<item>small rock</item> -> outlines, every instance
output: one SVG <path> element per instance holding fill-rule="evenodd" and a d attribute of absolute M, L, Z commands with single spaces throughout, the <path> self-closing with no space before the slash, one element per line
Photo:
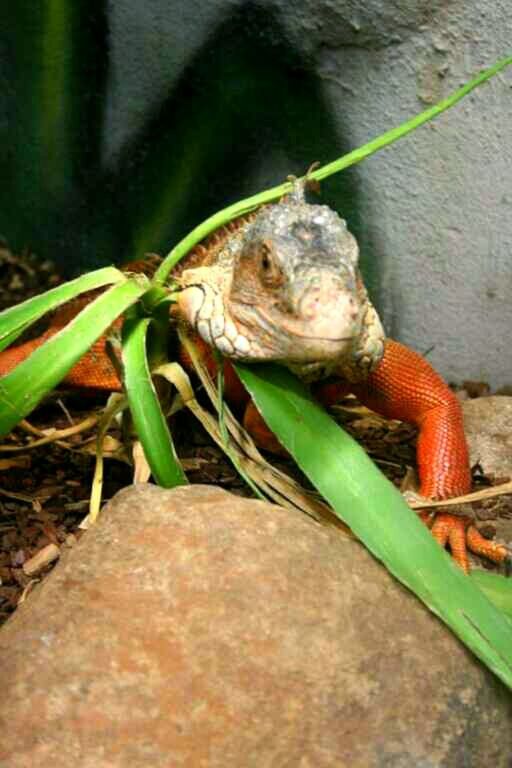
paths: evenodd
<path fill-rule="evenodd" d="M 496 499 L 492 498 L 493 499 L 484 500 L 476 503 L 473 507 L 474 512 L 477 520 L 482 521 L 496 520 Z M 481 530 L 481 526 L 479 526 L 479 530 Z"/>
<path fill-rule="evenodd" d="M 468 396 L 472 399 L 489 395 L 490 391 L 490 387 L 487 382 L 467 380 L 463 382 L 463 389 L 467 392 Z"/>
<path fill-rule="evenodd" d="M 462 403 L 464 422 L 470 453 L 470 461 L 472 465 L 479 463 L 482 467 L 484 474 L 512 478 L 512 397 L 500 396 L 490 396 L 467 400 Z"/>
<path fill-rule="evenodd" d="M 288 768 L 381 767 L 506 768 L 512 752 L 512 699 L 505 687 L 468 652 L 451 633 L 356 542 L 335 529 L 319 525 L 302 515 L 260 501 L 242 499 L 217 488 L 197 485 L 165 491 L 146 484 L 122 490 L 108 506 L 100 519 L 65 556 L 42 585 L 37 587 L 0 633 L 2 675 L 0 765 L 12 768 L 171 768 Z"/>
<path fill-rule="evenodd" d="M 32 576 L 41 571 L 60 556 L 60 551 L 59 547 L 52 543 L 50 543 L 37 552 L 37 553 L 23 564 L 23 571 L 28 576 Z"/>
<path fill-rule="evenodd" d="M 25 562 L 25 553 L 23 549 L 19 549 L 11 553 L 11 562 L 12 566 L 16 568 L 22 566 Z"/>

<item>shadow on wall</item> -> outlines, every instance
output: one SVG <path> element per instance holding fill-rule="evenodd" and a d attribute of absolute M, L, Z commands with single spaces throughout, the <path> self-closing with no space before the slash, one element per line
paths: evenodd
<path fill-rule="evenodd" d="M 102 164 L 102 129 L 106 107 L 105 94 L 110 71 L 107 4 L 94 3 L 94 13 L 84 0 L 45 1 L 29 11 L 20 4 L 12 4 L 6 14 L 6 34 L 1 55 L 0 140 L 9 151 L 1 156 L 0 232 L 14 249 L 29 247 L 42 257 L 52 257 L 69 274 L 100 264 L 127 261 L 149 251 L 166 252 L 187 231 L 208 215 L 241 197 L 258 191 L 245 182 L 261 168 L 270 169 L 259 175 L 262 188 L 283 181 L 282 168 L 300 175 L 315 161 L 327 162 L 347 151 L 322 93 L 321 83 L 307 69 L 307 61 L 288 44 L 273 13 L 247 3 L 222 20 L 180 76 L 176 85 L 154 113 L 147 115 L 142 129 L 113 161 Z M 323 185 L 322 200 L 340 210 L 357 236 L 357 192 L 354 174 L 350 170 Z M 279 170 L 272 172 L 273 157 Z"/>

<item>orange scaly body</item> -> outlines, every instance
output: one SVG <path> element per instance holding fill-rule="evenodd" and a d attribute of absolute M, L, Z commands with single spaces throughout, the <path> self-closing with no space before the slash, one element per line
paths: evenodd
<path fill-rule="evenodd" d="M 66 376 L 63 383 L 71 387 L 111 391 L 117 391 L 121 389 L 121 383 L 105 350 L 106 338 L 100 338 L 91 348 L 73 367 Z M 16 347 L 9 348 L 0 354 L 0 376 L 7 374 L 17 365 L 24 360 L 43 343 L 49 339 L 58 329 L 51 329 L 36 339 L 24 343 Z"/>
<path fill-rule="evenodd" d="M 363 404 L 385 417 L 413 423 L 419 427 L 417 455 L 418 469 L 421 483 L 420 494 L 426 498 L 443 499 L 468 493 L 471 487 L 468 454 L 460 405 L 456 397 L 427 361 L 414 351 L 397 342 L 387 339 L 385 345 L 385 352 L 382 360 L 364 383 L 351 385 L 331 383 L 319 388 L 315 395 L 326 405 L 333 404 L 349 391 L 353 392 Z"/>
<path fill-rule="evenodd" d="M 121 384 L 114 368 L 106 351 L 106 336 L 99 339 L 68 373 L 63 383 L 71 387 L 112 391 L 121 390 Z M 46 331 L 36 338 L 21 344 L 9 348 L 0 353 L 0 376 L 7 374 L 17 365 L 27 358 L 31 353 L 66 326 L 93 298 L 97 296 L 97 292 L 89 292 L 58 309 L 52 317 L 49 326 Z M 121 321 L 117 321 L 113 327 L 121 327 Z"/>

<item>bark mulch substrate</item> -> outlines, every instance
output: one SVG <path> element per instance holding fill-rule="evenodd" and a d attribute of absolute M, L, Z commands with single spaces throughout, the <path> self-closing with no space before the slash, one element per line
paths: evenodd
<path fill-rule="evenodd" d="M 32 587 L 49 568 L 52 558 L 58 556 L 60 548 L 72 546 L 81 535 L 78 526 L 87 514 L 94 464 L 94 432 L 90 431 L 61 441 L 68 447 L 53 442 L 31 450 L 0 453 L 0 623 L 14 610 L 21 595 Z M 76 424 L 91 413 L 90 403 L 84 413 L 84 406 L 71 397 L 64 411 L 60 401 L 51 401 L 40 408 L 31 416 L 30 425 L 42 430 L 63 429 L 70 426 L 70 417 Z M 105 468 L 104 497 L 108 498 L 131 481 L 131 468 L 124 462 L 108 461 Z M 2 441 L 3 445 L 21 446 L 38 438 L 18 427 Z M 32 559 L 39 552 L 44 562 L 38 565 Z M 51 560 L 45 565 L 45 556 Z"/>
<path fill-rule="evenodd" d="M 23 427 L 19 427 L 0 442 L 4 445 L 16 445 L 22 449 L 15 452 L 0 452 L 0 624 L 7 618 L 26 595 L 51 569 L 61 551 L 74 545 L 82 533 L 78 526 L 87 514 L 94 467 L 94 429 L 30 450 L 22 447 L 37 438 Z M 400 486 L 408 468 L 415 466 L 415 428 L 396 422 L 388 422 L 358 408 L 352 399 L 343 406 L 334 408 L 333 413 L 361 443 L 391 481 Z M 190 482 L 219 484 L 240 495 L 252 494 L 220 450 L 212 442 L 199 423 L 188 413 L 178 413 L 173 428 L 174 436 Z M 0 308 L 5 308 L 58 284 L 60 280 L 50 262 L 40 262 L 30 254 L 15 256 L 0 246 Z M 30 425 L 40 430 L 64 429 L 101 410 L 106 400 L 105 395 L 96 401 L 78 392 L 54 395 L 30 416 Z M 132 482 L 133 472 L 123 453 L 120 429 L 115 425 L 109 434 L 111 454 L 121 458 L 105 460 L 103 500 L 107 500 L 123 487 Z M 501 535 L 500 521 L 512 519 L 512 501 L 509 496 L 475 504 L 475 517 L 482 522 L 484 536 Z M 304 484 L 304 479 L 291 461 L 270 459 Z M 490 482 L 485 478 L 477 477 L 476 486 Z"/>
<path fill-rule="evenodd" d="M 0 242 L 0 310 L 10 307 L 29 298 L 52 288 L 62 282 L 61 277 L 56 273 L 55 268 L 51 261 L 41 261 L 33 254 L 27 252 L 20 255 L 14 255 L 4 246 Z"/>

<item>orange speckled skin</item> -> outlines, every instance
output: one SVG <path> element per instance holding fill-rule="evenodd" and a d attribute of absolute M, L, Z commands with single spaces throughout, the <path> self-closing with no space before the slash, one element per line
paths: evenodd
<path fill-rule="evenodd" d="M 386 417 L 416 424 L 419 428 L 417 456 L 421 495 L 427 498 L 442 499 L 468 493 L 471 487 L 471 479 L 467 446 L 464 434 L 462 411 L 457 398 L 427 361 L 414 351 L 395 341 L 386 340 L 384 358 L 363 384 L 351 385 L 350 389 L 363 404 Z M 323 404 L 331 404 L 349 391 L 346 384 L 329 383 L 318 388 L 316 395 Z"/>
<path fill-rule="evenodd" d="M 426 512 L 421 512 L 419 516 L 430 529 L 433 536 L 440 546 L 445 547 L 448 543 L 453 558 L 467 574 L 470 569 L 467 551 L 468 549 L 474 553 L 487 558 L 497 564 L 505 564 L 506 573 L 510 572 L 510 560 L 506 547 L 483 537 L 473 523 L 472 518 L 465 516 L 461 516 L 440 512 L 433 518 Z"/>
<path fill-rule="evenodd" d="M 121 389 L 121 383 L 106 351 L 106 339 L 103 335 L 71 369 L 64 380 L 64 384 L 73 387 L 98 390 L 117 391 Z M 91 299 L 91 293 L 89 296 L 73 301 L 55 313 L 47 330 L 37 338 L 7 349 L 0 354 L 0 376 L 7 374 L 17 365 L 24 360 L 43 343 L 48 340 L 66 325 Z M 120 327 L 119 320 L 113 327 Z"/>
<path fill-rule="evenodd" d="M 64 381 L 67 386 L 89 389 L 112 391 L 117 391 L 121 389 L 120 381 L 105 350 L 105 341 L 103 337 L 93 345 L 87 354 L 82 357 L 69 372 Z M 0 355 L 0 376 L 5 375 L 34 351 L 39 346 L 53 335 L 53 333 L 47 333 L 37 339 L 7 350 Z"/>

